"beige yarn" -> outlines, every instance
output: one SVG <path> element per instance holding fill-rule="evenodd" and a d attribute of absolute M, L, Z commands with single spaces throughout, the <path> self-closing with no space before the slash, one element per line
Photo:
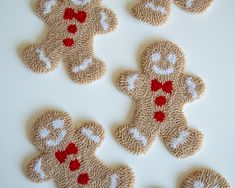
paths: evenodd
<path fill-rule="evenodd" d="M 189 157 L 199 150 L 202 145 L 202 141 L 203 137 L 202 133 L 196 130 L 189 128 L 187 121 L 182 111 L 184 104 L 193 101 L 201 96 L 204 90 L 204 83 L 199 77 L 192 75 L 186 74 L 183 72 L 185 63 L 184 55 L 181 49 L 173 43 L 168 41 L 160 41 L 150 44 L 144 51 L 141 57 L 142 72 L 128 71 L 120 75 L 120 77 L 117 83 L 118 88 L 125 94 L 133 98 L 136 102 L 136 110 L 132 121 L 128 124 L 120 127 L 116 130 L 115 135 L 116 139 L 123 147 L 136 154 L 145 153 L 154 141 L 157 134 L 158 133 L 164 144 L 171 154 L 179 158 Z M 151 80 L 156 79 L 162 83 L 171 80 L 173 85 L 173 89 L 171 94 L 165 92 L 161 89 L 155 92 L 151 91 Z M 170 65 L 167 59 L 171 53 L 177 55 L 173 67 L 174 71 L 172 74 L 164 75 L 160 75 L 153 71 L 153 66 L 157 65 L 160 69 L 164 70 L 168 69 Z M 154 102 L 157 96 L 166 96 L 166 104 L 162 106 L 157 106 Z M 163 122 L 158 122 L 154 117 L 155 111 L 161 111 L 165 113 L 165 118 Z M 197 93 L 196 97 L 191 94 L 187 84 L 189 78 L 195 85 L 195 93 Z M 154 62 L 151 58 L 154 53 L 159 53 L 161 57 L 159 58 L 158 62 Z M 137 78 L 131 85 L 127 81 L 131 78 Z M 133 132 L 133 130 L 138 130 Z"/>
<path fill-rule="evenodd" d="M 35 182 L 42 182 L 53 178 L 54 180 L 60 188 L 103 188 L 132 188 L 134 185 L 134 175 L 131 169 L 127 167 L 122 167 L 116 170 L 109 168 L 96 158 L 95 153 L 96 148 L 99 146 L 104 138 L 104 130 L 99 124 L 92 122 L 84 123 L 82 126 L 75 130 L 72 120 L 69 114 L 64 112 L 52 110 L 46 112 L 36 120 L 33 128 L 32 135 L 33 143 L 40 152 L 40 154 L 37 158 L 32 160 L 28 167 L 28 177 Z M 63 163 L 60 163 L 56 156 L 56 152 L 60 151 L 61 152 L 66 150 L 66 147 L 71 143 L 76 145 L 79 153 L 68 155 Z M 90 179 L 86 185 L 77 184 L 77 177 L 84 172 L 88 173 Z M 70 162 L 76 159 L 80 160 L 81 165 L 78 170 L 72 171 L 69 168 Z M 64 129 L 66 132 L 65 136 L 54 145 L 49 147 L 48 143 L 51 144 L 50 140 L 58 140 L 60 134 Z"/>
<path fill-rule="evenodd" d="M 24 61 L 29 68 L 35 72 L 40 73 L 46 73 L 52 71 L 57 67 L 58 63 L 62 60 L 66 63 L 70 77 L 77 83 L 82 84 L 91 82 L 101 78 L 105 71 L 105 66 L 102 61 L 94 57 L 93 53 L 93 38 L 95 34 L 104 34 L 113 31 L 117 24 L 117 19 L 115 15 L 111 10 L 100 7 L 100 0 L 93 0 L 83 5 L 76 5 L 70 0 L 56 0 L 51 12 L 47 13 L 45 8 L 48 2 L 53 0 L 37 0 L 36 13 L 42 19 L 49 25 L 49 32 L 47 38 L 39 44 L 27 46 L 23 53 L 24 57 Z M 63 18 L 65 13 L 66 8 L 72 8 L 75 12 L 80 11 L 85 11 L 87 15 L 85 22 L 81 23 L 75 19 L 67 20 Z M 74 40 L 73 46 L 68 47 L 63 44 L 63 39 L 70 38 Z M 69 25 L 76 25 L 77 29 L 76 33 L 67 32 Z M 44 59 L 40 58 L 40 54 Z"/>

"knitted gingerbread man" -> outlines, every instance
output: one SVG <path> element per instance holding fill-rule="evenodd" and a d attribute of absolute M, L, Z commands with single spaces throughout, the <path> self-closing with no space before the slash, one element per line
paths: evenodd
<path fill-rule="evenodd" d="M 100 7 L 100 0 L 38 0 L 36 11 L 37 15 L 49 25 L 49 30 L 47 38 L 42 43 L 26 47 L 24 51 L 24 60 L 27 66 L 34 71 L 40 73 L 46 73 L 55 69 L 60 61 L 62 60 L 67 64 L 68 72 L 73 80 L 78 83 L 88 83 L 101 78 L 105 71 L 105 66 L 102 61 L 94 57 L 93 52 L 93 36 L 98 33 L 101 34 L 113 31 L 117 23 L 116 17 L 111 10 Z"/>
<path fill-rule="evenodd" d="M 95 153 L 96 148 L 100 145 L 104 137 L 104 131 L 101 126 L 93 122 L 88 122 L 84 124 L 78 129 L 75 131 L 70 115 L 64 112 L 56 111 L 48 111 L 36 120 L 33 129 L 33 143 L 41 153 L 38 157 L 31 162 L 28 167 L 28 175 L 31 180 L 35 182 L 42 182 L 50 179 L 54 179 L 60 188 L 80 188 L 84 187 L 88 188 L 128 188 L 133 187 L 134 179 L 133 173 L 129 168 L 125 167 L 114 170 L 109 168 L 96 158 Z"/>
<path fill-rule="evenodd" d="M 132 8 L 132 12 L 134 16 L 138 19 L 150 24 L 155 25 L 161 25 L 165 23 L 168 18 L 170 14 L 171 6 L 171 2 L 172 2 L 177 5 L 177 6 L 190 13 L 193 13 L 198 14 L 203 12 L 206 11 L 213 1 L 214 0 L 139 0 L 137 4 Z"/>
<path fill-rule="evenodd" d="M 154 140 L 157 133 L 158 133 L 169 151 L 176 157 L 183 158 L 192 155 L 201 147 L 203 135 L 199 131 L 189 128 L 185 117 L 182 111 L 184 103 L 193 101 L 201 96 L 204 90 L 204 84 L 200 78 L 183 72 L 185 63 L 184 55 L 180 48 L 171 42 L 167 41 L 160 41 L 152 44 L 144 51 L 141 57 L 141 64 L 143 69 L 142 73 L 134 71 L 129 71 L 121 74 L 117 85 L 122 92 L 131 97 L 136 101 L 136 110 L 132 122 L 117 129 L 115 135 L 118 142 L 124 147 L 130 151 L 137 154 L 146 152 Z"/>

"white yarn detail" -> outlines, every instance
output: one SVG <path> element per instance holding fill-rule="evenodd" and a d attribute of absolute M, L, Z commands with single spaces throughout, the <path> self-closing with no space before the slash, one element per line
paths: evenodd
<path fill-rule="evenodd" d="M 100 12 L 101 20 L 100 18 L 100 23 L 103 29 L 106 31 L 109 29 L 109 24 L 107 22 L 108 17 L 106 13 L 103 11 Z"/>
<path fill-rule="evenodd" d="M 198 180 L 194 182 L 193 187 L 194 188 L 204 188 L 204 183 L 201 181 Z"/>
<path fill-rule="evenodd" d="M 40 60 L 45 63 L 45 65 L 47 69 L 51 69 L 51 63 L 47 57 L 45 56 L 44 51 L 38 48 L 36 50 L 37 54 L 38 52 L 39 58 Z"/>
<path fill-rule="evenodd" d="M 152 2 L 147 2 L 146 4 L 145 2 L 145 7 L 151 9 L 152 11 L 159 12 L 164 15 L 166 14 L 166 10 L 165 7 L 154 5 L 154 3 Z"/>
<path fill-rule="evenodd" d="M 187 8 L 191 8 L 192 6 L 193 0 L 186 0 L 186 6 Z"/>
<path fill-rule="evenodd" d="M 161 59 L 161 55 L 158 53 L 153 53 L 151 56 L 151 60 L 156 63 L 157 62 Z"/>
<path fill-rule="evenodd" d="M 174 71 L 173 67 L 171 67 L 165 70 L 158 67 L 157 65 L 153 64 L 152 69 L 156 74 L 163 75 L 169 75 L 173 73 L 174 73 Z"/>
<path fill-rule="evenodd" d="M 42 169 L 42 158 L 41 158 L 37 160 L 34 167 L 34 171 L 40 176 L 41 180 L 44 180 L 45 178 L 45 174 L 43 170 Z"/>
<path fill-rule="evenodd" d="M 48 129 L 44 128 L 42 128 L 39 132 L 39 136 L 44 139 L 44 138 L 48 137 L 48 136 L 50 132 Z"/>
<path fill-rule="evenodd" d="M 90 0 L 72 0 L 70 1 L 76 5 L 85 5 L 90 2 L 92 1 Z"/>
<path fill-rule="evenodd" d="M 171 64 L 175 64 L 177 60 L 177 58 L 176 54 L 170 53 L 167 58 L 167 61 Z"/>
<path fill-rule="evenodd" d="M 72 72 L 77 73 L 78 73 L 87 69 L 92 63 L 92 59 L 90 57 L 89 59 L 87 58 L 85 59 L 84 59 L 83 63 L 81 65 L 73 67 L 73 68 Z"/>
<path fill-rule="evenodd" d="M 43 14 L 46 15 L 50 13 L 51 13 L 51 12 L 53 8 L 56 4 L 57 0 L 47 0 L 44 5 L 44 9 Z"/>
<path fill-rule="evenodd" d="M 210 188 L 220 188 L 220 186 L 219 185 L 215 185 Z"/>
<path fill-rule="evenodd" d="M 117 174 L 112 174 L 110 178 L 110 184 L 109 188 L 116 188 L 117 186 L 117 178 L 118 178 Z"/>
<path fill-rule="evenodd" d="M 197 85 L 196 85 L 194 81 L 193 83 L 192 77 L 188 77 L 190 78 L 187 78 L 186 83 L 187 81 L 188 90 L 190 94 L 191 94 L 193 99 L 197 98 L 198 96 L 198 94 L 196 90 Z"/>
<path fill-rule="evenodd" d="M 134 75 L 128 77 L 127 79 L 128 87 L 129 92 L 130 91 L 134 90 L 136 81 L 138 80 L 138 74 L 134 74 Z"/>
<path fill-rule="evenodd" d="M 52 140 L 47 140 L 46 143 L 49 147 L 56 146 L 60 144 L 64 138 L 66 134 L 66 130 L 62 130 L 57 138 L 58 139 Z"/>
<path fill-rule="evenodd" d="M 171 143 L 171 148 L 175 149 L 180 145 L 184 144 L 189 135 L 190 134 L 186 131 L 182 131 L 179 133 L 179 137 L 178 138 L 174 138 Z"/>
<path fill-rule="evenodd" d="M 101 141 L 99 137 L 100 136 L 95 135 L 93 131 L 87 128 L 82 128 L 81 133 L 81 134 L 85 136 L 90 140 L 94 142 L 96 144 L 97 144 Z"/>
<path fill-rule="evenodd" d="M 52 124 L 53 128 L 58 129 L 64 128 L 64 121 L 65 120 L 57 119 L 53 121 Z"/>
<path fill-rule="evenodd" d="M 134 139 L 138 141 L 145 146 L 147 145 L 147 141 L 146 137 L 141 134 L 137 128 L 132 128 L 128 130 L 130 131 L 129 132 L 133 137 Z"/>

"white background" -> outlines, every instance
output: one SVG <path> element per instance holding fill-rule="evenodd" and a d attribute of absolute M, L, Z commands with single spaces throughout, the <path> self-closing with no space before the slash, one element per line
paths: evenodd
<path fill-rule="evenodd" d="M 102 145 L 97 152 L 97 156 L 107 164 L 126 164 L 134 169 L 136 177 L 135 188 L 168 188 L 179 187 L 183 176 L 190 170 L 197 167 L 209 167 L 223 174 L 231 184 L 235 188 L 235 144 L 234 137 L 235 131 L 234 110 L 235 102 L 234 98 L 235 94 L 235 20 L 235 0 L 216 0 L 207 13 L 200 15 L 190 15 L 173 5 L 171 15 L 166 25 L 159 27 L 154 27 L 136 20 L 128 12 L 129 6 L 135 1 L 119 0 L 104 0 L 103 5 L 112 9 L 117 14 L 119 21 L 118 29 L 111 34 L 95 36 L 95 54 L 107 64 L 107 71 L 104 77 L 100 80 L 88 85 L 77 85 L 68 78 L 63 62 L 53 73 L 41 75 L 32 72 L 23 64 L 21 56 L 22 50 L 28 43 L 39 42 L 46 36 L 47 27 L 36 15 L 33 11 L 34 0 L 1 0 L 0 11 L 0 132 L 0 188 L 20 187 L 25 188 L 33 187 L 48 188 L 56 187 L 53 181 L 40 184 L 36 184 L 29 181 L 24 173 L 27 164 L 37 152 L 30 140 L 30 130 L 38 114 L 50 108 L 55 108 L 69 112 L 77 125 L 85 120 L 93 120 L 102 124 L 106 132 L 106 137 Z M 144 47 L 152 41 L 161 39 L 171 40 L 181 46 L 185 53 L 187 61 L 187 71 L 201 76 L 207 84 L 206 92 L 202 99 L 186 106 L 184 110 L 191 127 L 201 130 L 205 135 L 204 147 L 195 155 L 186 159 L 176 159 L 170 155 L 158 138 L 156 140 L 146 155 L 135 156 L 120 147 L 113 138 L 112 133 L 115 127 L 124 123 L 131 119 L 131 115 L 134 109 L 134 104 L 130 98 L 124 95 L 116 89 L 114 82 L 120 72 L 126 69 L 139 70 L 139 56 Z"/>

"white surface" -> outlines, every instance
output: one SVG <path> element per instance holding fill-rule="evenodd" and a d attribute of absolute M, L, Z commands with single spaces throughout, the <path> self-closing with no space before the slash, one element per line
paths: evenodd
<path fill-rule="evenodd" d="M 130 1 L 124 0 L 104 0 L 103 4 L 116 12 L 119 19 L 119 27 L 115 32 L 107 35 L 100 35 L 95 38 L 95 55 L 107 63 L 107 72 L 101 80 L 86 86 L 80 86 L 73 83 L 69 78 L 65 70 L 65 66 L 61 63 L 55 71 L 49 74 L 41 75 L 36 74 L 27 69 L 19 55 L 23 47 L 28 43 L 41 41 L 46 35 L 47 27 L 35 14 L 32 9 L 33 0 L 1 0 L 0 11 L 0 100 L 1 112 L 0 119 L 0 188 L 20 187 L 29 188 L 35 187 L 46 188 L 56 187 L 52 181 L 40 184 L 31 183 L 24 174 L 24 170 L 28 162 L 37 152 L 30 140 L 30 131 L 33 122 L 39 112 L 52 107 L 67 111 L 72 115 L 74 122 L 78 124 L 84 120 L 93 120 L 103 125 L 106 131 L 106 137 L 102 145 L 98 150 L 97 156 L 108 164 L 126 164 L 134 169 L 136 176 L 136 188 L 169 188 L 178 187 L 183 175 L 189 170 L 195 167 L 209 167 L 219 172 L 225 176 L 234 188 L 235 186 L 235 143 L 234 139 L 235 127 L 234 117 L 235 75 L 235 21 L 235 1 L 231 0 L 215 1 L 207 13 L 198 16 L 188 14 L 173 5 L 170 18 L 166 25 L 158 28 L 142 23 L 130 16 L 127 10 Z M 183 160 L 177 159 L 170 155 L 158 138 L 156 140 L 147 155 L 135 156 L 120 147 L 115 141 L 111 132 L 117 125 L 121 125 L 128 120 L 129 113 L 133 111 L 133 103 L 130 97 L 124 95 L 115 88 L 114 81 L 120 71 L 128 69 L 133 70 L 139 70 L 138 58 L 144 47 L 152 40 L 165 39 L 172 40 L 183 48 L 187 61 L 187 71 L 201 76 L 207 84 L 207 89 L 203 98 L 185 107 L 185 112 L 191 127 L 201 130 L 205 135 L 205 143 L 203 148 L 194 156 Z"/>

